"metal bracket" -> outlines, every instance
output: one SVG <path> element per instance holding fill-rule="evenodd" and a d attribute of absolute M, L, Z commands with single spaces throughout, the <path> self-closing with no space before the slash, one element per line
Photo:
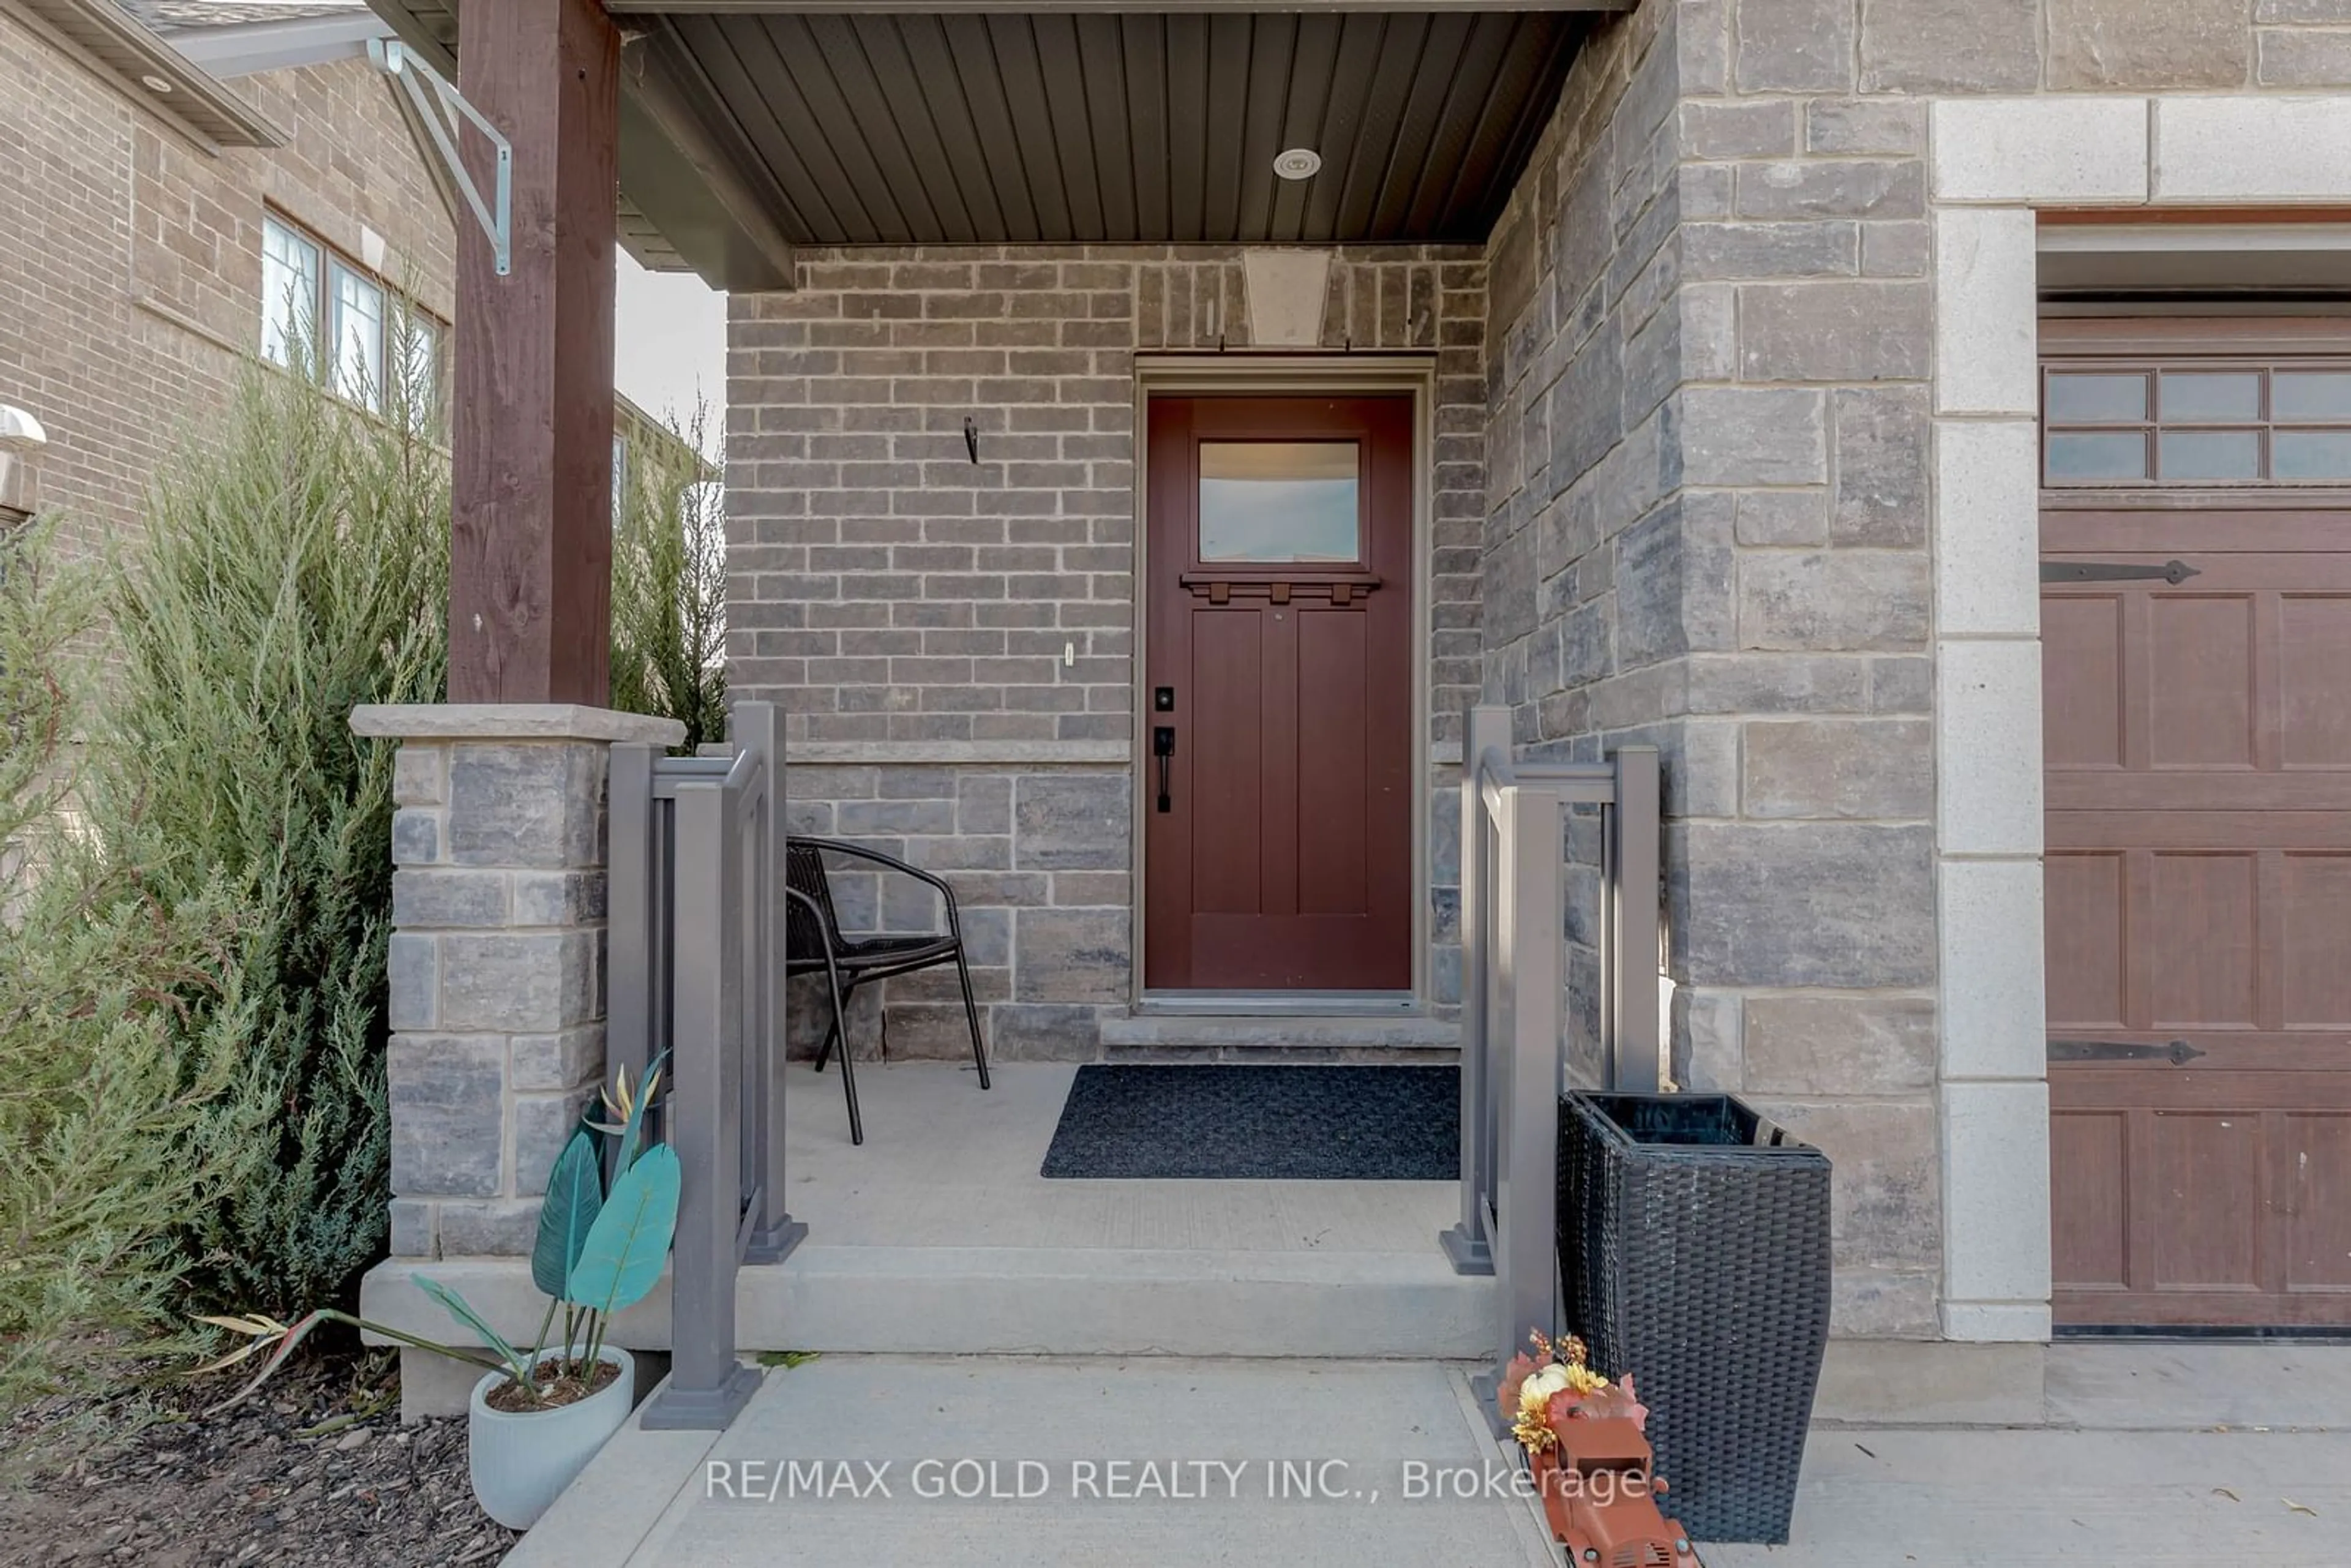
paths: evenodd
<path fill-rule="evenodd" d="M 2190 577 L 2200 575 L 2199 570 L 2176 559 L 2158 565 L 2145 564 L 2061 561 L 2043 561 L 2041 565 L 2041 581 L 2047 583 L 2149 580 L 2158 580 L 2176 586 Z"/>
<path fill-rule="evenodd" d="M 395 78 L 413 106 L 444 162 L 492 246 L 496 275 L 506 277 L 511 271 L 511 214 L 512 147 L 507 138 L 445 79 L 398 39 L 371 39 L 368 45 L 369 57 L 376 68 Z M 460 116 L 490 141 L 496 154 L 493 200 L 486 204 L 473 176 L 456 150 L 455 139 L 462 128 Z"/>

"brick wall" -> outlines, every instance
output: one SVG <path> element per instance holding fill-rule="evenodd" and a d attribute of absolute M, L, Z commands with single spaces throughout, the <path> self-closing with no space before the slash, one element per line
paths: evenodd
<path fill-rule="evenodd" d="M 444 318 L 450 313 L 454 231 L 381 79 L 360 59 L 242 78 L 232 85 L 292 138 L 286 149 L 206 153 L 3 14 L 0 17 L 0 399 L 34 411 L 51 438 L 39 469 L 44 506 L 63 512 L 69 537 L 89 549 L 139 525 L 141 497 L 192 421 L 219 402 L 235 372 L 237 353 L 259 346 L 261 224 L 267 203 L 363 261 L 367 229 L 385 242 L 380 270 Z"/>
<path fill-rule="evenodd" d="M 950 876 L 975 935 L 975 982 L 1003 1053 L 1092 1056 L 1097 1011 L 1123 1006 L 1129 988 L 1134 612 L 1134 362 L 1138 351 L 1249 348 L 1249 315 L 1239 254 L 1232 249 L 1091 246 L 808 252 L 799 292 L 735 297 L 729 331 L 730 670 L 737 692 L 778 701 L 786 716 L 796 828 L 864 840 Z M 1478 677 L 1478 522 L 1482 507 L 1484 266 L 1476 250 L 1360 249 L 1337 252 L 1324 308 L 1324 348 L 1429 350 L 1437 357 L 1433 555 L 1433 758 L 1452 744 Z M 952 976 L 891 983 L 891 1049 L 952 1054 L 966 1049 Z M 1458 994 L 1452 834 L 1433 835 L 1433 967 L 1441 1001 Z M 858 918 L 920 926 L 928 910 L 859 908 Z M 965 448 L 965 419 L 978 428 L 979 463 Z"/>

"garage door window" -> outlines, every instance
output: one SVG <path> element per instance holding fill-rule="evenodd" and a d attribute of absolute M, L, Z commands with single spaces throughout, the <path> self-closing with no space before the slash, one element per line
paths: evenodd
<path fill-rule="evenodd" d="M 2351 364 L 2304 367 L 2097 363 L 2047 368 L 2043 378 L 2044 482 L 2050 487 L 2351 485 Z"/>

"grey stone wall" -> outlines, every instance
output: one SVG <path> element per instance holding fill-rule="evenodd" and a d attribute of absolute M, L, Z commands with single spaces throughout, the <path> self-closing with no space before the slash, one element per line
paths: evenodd
<path fill-rule="evenodd" d="M 1685 476 L 1719 554 L 1714 639 L 1689 660 L 1689 799 L 1668 848 L 1676 902 L 1677 1058 L 1690 1082 L 1740 1088 L 1836 1158 L 1837 1322 L 1847 1333 L 1918 1336 L 1937 1333 L 1942 1226 L 1937 1119 L 1931 625 L 1928 522 L 1929 322 L 1923 102 L 1858 95 L 1908 90 L 1860 78 L 1835 5 L 1684 5 L 1685 283 L 1717 329 L 1685 361 Z M 1870 16 L 1869 32 L 1918 44 L 1928 19 Z M 1979 55 L 1963 46 L 1939 51 L 1946 64 Z"/>
<path fill-rule="evenodd" d="M 1681 212 L 1673 117 L 1677 75 L 1671 7 L 1655 5 L 1599 25 L 1574 65 L 1561 102 L 1489 242 L 1488 493 L 1484 571 L 1484 695 L 1513 707 L 1514 740 L 1531 756 L 1593 758 L 1614 740 L 1646 739 L 1665 748 L 1668 779 L 1678 785 L 1680 733 L 1644 684 L 1652 666 L 1681 651 L 1679 453 L 1667 398 L 1679 381 L 1683 322 L 1671 245 Z M 1571 1071 L 1586 1082 L 1599 1073 L 1598 819 L 1581 812 L 1571 821 L 1572 897 L 1568 912 Z"/>
<path fill-rule="evenodd" d="M 1098 1013 L 1124 1008 L 1130 989 L 1136 354 L 1162 350 L 1246 350 L 1254 341 L 1240 253 L 1229 247 L 1000 246 L 806 252 L 799 292 L 734 297 L 729 326 L 730 674 L 737 692 L 777 702 L 786 716 L 794 827 L 866 841 L 947 876 L 973 936 L 974 979 L 995 1049 L 1008 1056 L 1092 1057 Z M 1428 351 L 1437 361 L 1431 591 L 1432 777 L 1441 770 L 1479 677 L 1479 522 L 1484 507 L 1484 256 L 1476 248 L 1355 248 L 1334 251 L 1320 347 Z M 967 1049 L 951 974 L 888 983 L 890 1051 L 953 1055 Z M 1458 997 L 1457 881 L 1450 826 L 1432 838 L 1432 970 L 1441 1005 Z M 898 906 L 853 874 L 843 892 L 851 921 L 911 930 L 933 918 L 925 901 L 902 889 Z M 866 1012 L 852 1030 L 862 1051 L 880 1049 Z M 978 429 L 979 462 L 965 447 L 967 417 Z"/>
<path fill-rule="evenodd" d="M 1008 1059 L 1085 1059 L 1097 1053 L 1097 1011 L 1126 1003 L 1129 985 L 1132 788 L 1126 768 L 1028 765 L 792 766 L 789 774 L 790 830 L 852 840 L 937 871 L 956 887 L 972 981 L 993 1053 Z M 970 1048 L 956 974 L 944 967 L 887 983 L 887 1049 L 892 1057 L 961 1058 Z M 842 859 L 831 868 L 832 890 L 845 928 L 885 932 L 945 930 L 937 895 L 921 884 Z M 812 1052 L 828 1017 L 820 981 L 799 981 L 790 1015 L 795 1046 Z M 881 1052 L 883 997 L 869 990 L 852 1001 L 852 1038 L 862 1057 Z"/>
<path fill-rule="evenodd" d="M 390 948 L 388 1096 L 391 1120 L 392 1251 L 397 1257 L 522 1254 L 531 1249 L 548 1173 L 581 1113 L 596 1096 L 604 1064 L 603 941 L 606 840 L 603 806 L 609 747 L 600 741 L 410 741 L 401 747 L 395 772 L 393 928 Z"/>
<path fill-rule="evenodd" d="M 1522 749 L 1587 756 L 1622 741 L 1655 741 L 1666 758 L 1673 1071 L 1684 1086 L 1747 1092 L 1837 1158 L 1838 1324 L 1848 1333 L 1934 1333 L 1939 1224 L 1935 1177 L 1931 682 L 1925 502 L 1928 314 L 1921 105 L 1898 100 L 1803 102 L 1784 95 L 1852 54 L 1806 23 L 1804 5 L 1752 4 L 1735 33 L 1723 4 L 1653 2 L 1596 34 L 1494 244 L 1497 305 L 1487 570 L 1487 692 L 1511 705 Z M 1570 966 L 1573 1009 L 1592 1039 L 1597 973 L 1587 940 Z M 1582 938 L 1596 915 L 1597 878 L 1584 870 L 1570 932 Z M 1530 279 L 1505 319 L 1501 279 Z M 1588 821 L 1574 844 L 1587 868 L 1595 850 Z M 1732 89 L 1742 68 L 1764 99 Z"/>
<path fill-rule="evenodd" d="M 1836 1320 L 1842 1333 L 1934 1335 L 1941 1260 L 1929 504 L 1932 281 L 1926 146 L 1933 96 L 2116 89 L 2298 90 L 2351 81 L 2350 9 L 2339 0 L 1654 0 L 1598 27 L 1491 243 L 1485 691 L 1511 706 L 1522 750 L 1588 755 L 1619 740 L 1653 739 L 1666 754 L 1674 1068 L 1685 1085 L 1740 1090 L 1829 1150 L 1838 1162 Z M 1579 1017 L 1593 1019 L 1589 946 L 1573 954 L 1570 983 Z M 1597 883 L 1585 872 L 1569 923 L 1573 939 L 1590 932 Z M 1593 848 L 1588 822 L 1574 836 L 1579 861 Z"/>
<path fill-rule="evenodd" d="M 2351 10 L 2340 0 L 1697 0 L 1703 9 L 1729 24 L 1729 87 L 1737 95 L 1936 95 L 2141 89 L 2234 90 L 2342 86 L 2351 81 Z"/>

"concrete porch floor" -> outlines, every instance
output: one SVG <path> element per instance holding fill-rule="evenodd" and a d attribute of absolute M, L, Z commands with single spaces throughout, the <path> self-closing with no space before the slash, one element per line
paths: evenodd
<path fill-rule="evenodd" d="M 1458 1217 L 1458 1186 L 1447 1182 L 1047 1180 L 1039 1172 L 1077 1067 L 1017 1061 L 992 1065 L 992 1089 L 982 1092 L 968 1062 L 859 1063 L 866 1144 L 852 1145 L 837 1070 L 789 1069 L 787 1206 L 810 1235 L 782 1266 L 744 1270 L 745 1345 L 838 1351 L 936 1350 L 976 1354 L 1464 1356 L 1483 1349 L 1493 1281 L 1455 1275 L 1436 1239 Z"/>
<path fill-rule="evenodd" d="M 1038 1175 L 1076 1069 L 1072 1064 L 1010 1061 L 992 1066 L 993 1088 L 983 1093 L 968 1062 L 859 1063 L 866 1143 L 852 1145 L 837 1069 L 788 1068 L 786 1203 L 810 1233 L 783 1263 L 740 1270 L 737 1339 L 740 1350 L 995 1354 L 1476 1358 L 1494 1337 L 1492 1279 L 1457 1276 L 1437 1239 L 1458 1217 L 1458 1184 L 1447 1182 L 1048 1180 Z M 528 1333 L 544 1308 L 522 1258 L 446 1258 L 422 1270 L 461 1291 L 506 1333 Z M 393 1259 L 371 1271 L 361 1297 L 366 1316 L 412 1332 L 445 1333 L 446 1316 L 412 1283 L 416 1261 Z M 615 1339 L 634 1349 L 666 1350 L 670 1336 L 667 1284 L 616 1322 Z M 460 1384 L 433 1385 L 437 1369 L 418 1364 L 411 1415 L 463 1407 Z"/>
<path fill-rule="evenodd" d="M 866 1061 L 856 1067 L 867 1142 L 852 1146 L 837 1065 L 818 1075 L 803 1061 L 787 1068 L 788 1207 L 810 1228 L 810 1245 L 826 1247 L 1158 1249 L 1282 1254 L 1411 1253 L 1443 1260 L 1436 1235 L 1458 1218 L 1458 1187 L 1451 1182 L 1048 1180 L 1039 1173 L 1078 1066 L 1063 1062 L 992 1062 L 990 1089 L 983 1093 L 969 1061 Z"/>

